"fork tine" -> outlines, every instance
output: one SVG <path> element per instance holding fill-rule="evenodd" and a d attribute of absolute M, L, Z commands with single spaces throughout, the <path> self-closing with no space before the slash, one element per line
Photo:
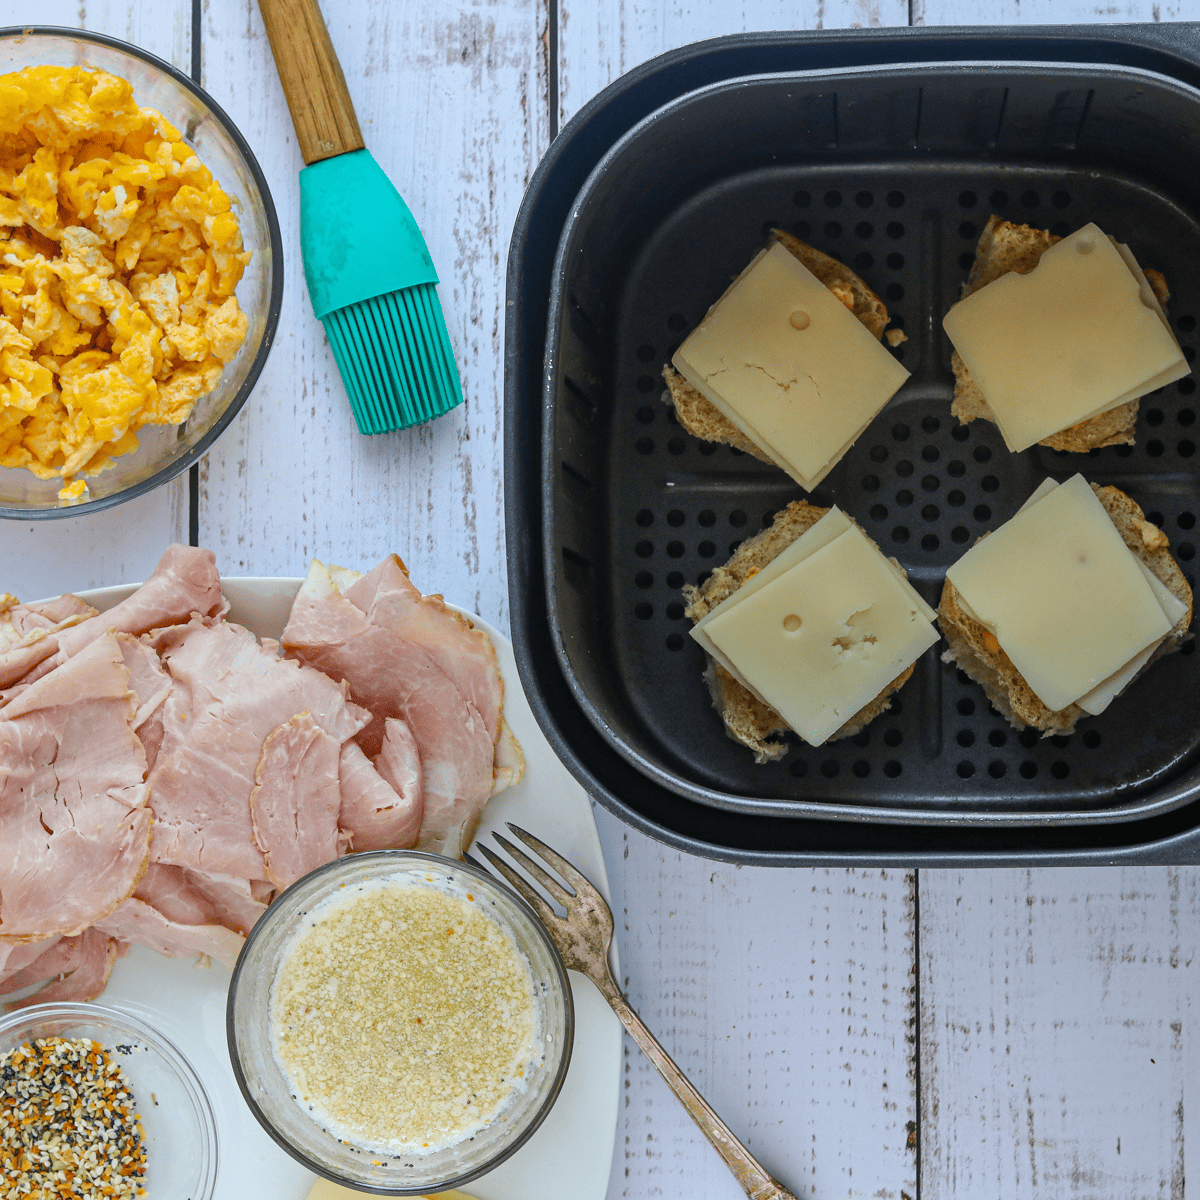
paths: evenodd
<path fill-rule="evenodd" d="M 487 867 L 469 853 L 464 851 L 461 857 L 463 861 L 481 871 L 487 871 Z"/>
<path fill-rule="evenodd" d="M 550 864 L 574 889 L 576 894 L 595 899 L 601 899 L 599 892 L 591 882 L 576 868 L 561 855 L 548 846 L 534 835 L 510 822 L 506 822 L 510 831 Z"/>
<path fill-rule="evenodd" d="M 499 833 L 493 831 L 493 839 L 536 880 L 556 900 L 565 908 L 569 908 L 575 897 L 547 872 L 544 867 Z"/>
<path fill-rule="evenodd" d="M 477 849 L 486 857 L 488 861 L 530 905 L 546 925 L 558 920 L 557 915 L 547 901 L 530 886 L 517 872 L 486 846 L 478 845 Z"/>

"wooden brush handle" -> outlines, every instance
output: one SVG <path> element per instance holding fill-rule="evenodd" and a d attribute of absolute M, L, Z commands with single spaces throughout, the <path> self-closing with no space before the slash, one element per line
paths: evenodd
<path fill-rule="evenodd" d="M 308 164 L 365 147 L 345 79 L 316 0 L 258 0 L 304 162 Z"/>

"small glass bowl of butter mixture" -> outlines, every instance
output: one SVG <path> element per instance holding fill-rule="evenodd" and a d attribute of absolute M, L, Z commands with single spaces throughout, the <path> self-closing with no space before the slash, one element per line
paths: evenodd
<path fill-rule="evenodd" d="M 415 852 L 384 851 L 350 856 L 316 870 L 276 900 L 249 938 L 235 974 L 229 1000 L 230 1049 L 240 1086 L 257 1118 L 275 1139 L 308 1167 L 334 1180 L 403 1194 L 464 1183 L 501 1162 L 527 1140 L 557 1097 L 569 1059 L 573 1015 L 565 971 L 548 935 L 525 905 L 495 880 L 463 864 Z"/>

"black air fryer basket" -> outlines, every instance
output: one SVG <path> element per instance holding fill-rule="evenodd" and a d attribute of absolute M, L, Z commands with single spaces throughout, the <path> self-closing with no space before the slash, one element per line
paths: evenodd
<path fill-rule="evenodd" d="M 662 401 L 661 366 L 776 226 L 853 266 L 882 297 L 908 340 L 894 351 L 913 375 L 811 498 L 847 510 L 935 605 L 945 571 L 978 535 L 1005 522 L 1044 477 L 1085 476 L 1123 488 L 1163 527 L 1191 584 L 1200 510 L 1195 383 L 1190 377 L 1142 400 L 1136 445 L 1068 456 L 1040 448 L 1012 457 L 990 423 L 959 424 L 950 414 L 950 350 L 940 319 L 957 297 L 989 213 L 1064 234 L 1092 220 L 1166 275 L 1173 294 L 1167 312 L 1189 359 L 1194 357 L 1200 292 L 1200 26 L 1072 31 L 876 31 L 829 35 L 749 35 L 688 48 L 648 64 L 603 92 L 558 138 L 530 187 L 513 239 L 509 279 L 506 458 L 512 628 L 525 690 L 551 743 L 592 794 L 646 832 L 699 854 L 761 864 L 971 864 L 1200 860 L 1200 655 L 1163 659 L 1103 714 L 1064 739 L 1011 730 L 972 682 L 928 651 L 890 711 L 854 738 L 815 749 L 796 741 L 781 762 L 762 766 L 724 734 L 701 679 L 704 655 L 688 635 L 679 589 L 717 565 L 801 490 L 781 472 L 739 452 L 689 437 Z"/>

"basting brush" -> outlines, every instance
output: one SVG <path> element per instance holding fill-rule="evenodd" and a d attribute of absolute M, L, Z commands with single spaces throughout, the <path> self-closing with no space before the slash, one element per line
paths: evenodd
<path fill-rule="evenodd" d="M 436 418 L 462 402 L 462 391 L 437 290 L 437 276 L 423 237 L 407 205 L 365 146 L 344 78 L 316 0 L 258 0 L 305 164 L 300 174 L 302 259 L 313 310 L 324 326 L 360 432 L 370 434 L 399 429 Z"/>

